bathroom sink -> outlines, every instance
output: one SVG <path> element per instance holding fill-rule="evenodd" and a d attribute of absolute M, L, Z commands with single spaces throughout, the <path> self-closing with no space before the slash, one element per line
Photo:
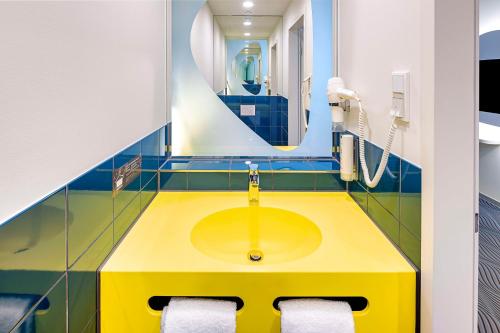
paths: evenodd
<path fill-rule="evenodd" d="M 194 227 L 191 234 L 191 240 L 194 247 L 206 255 L 228 262 L 240 264 L 269 264 L 290 261 L 309 255 L 319 247 L 322 237 L 319 228 L 311 221 L 303 216 L 290 211 L 275 208 L 254 206 L 235 208 L 220 211 L 206 217 L 197 223 Z"/>

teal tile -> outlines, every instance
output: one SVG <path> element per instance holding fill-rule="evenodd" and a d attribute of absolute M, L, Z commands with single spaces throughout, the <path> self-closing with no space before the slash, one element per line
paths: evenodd
<path fill-rule="evenodd" d="M 351 196 L 358 204 L 363 210 L 367 211 L 368 203 L 368 193 L 366 189 L 362 187 L 360 183 L 358 181 L 354 181 L 349 183 L 349 193 Z"/>
<path fill-rule="evenodd" d="M 86 326 L 81 332 L 82 333 L 95 333 L 99 331 L 98 329 L 97 322 L 97 312 L 89 321 Z"/>
<path fill-rule="evenodd" d="M 218 191 L 229 190 L 229 172 L 192 172 L 188 174 L 188 191 L 195 191 L 199 190 L 204 191 L 213 190 Z"/>
<path fill-rule="evenodd" d="M 261 190 L 267 191 L 271 191 L 274 190 L 274 180 L 273 182 L 274 175 L 271 173 L 260 173 L 260 182 L 259 186 Z M 247 190 L 248 188 L 248 183 L 247 185 Z M 248 177 L 247 175 L 247 179 L 248 181 Z"/>
<path fill-rule="evenodd" d="M 274 187 L 274 191 L 314 191 L 315 187 L 315 174 L 311 173 L 273 173 Z"/>
<path fill-rule="evenodd" d="M 400 221 L 415 237 L 421 238 L 421 176 L 422 176 L 420 168 L 406 161 L 402 161 L 402 175 L 401 186 L 400 203 L 401 207 L 400 216 Z"/>
<path fill-rule="evenodd" d="M 44 295 L 65 272 L 66 266 L 65 190 L 60 190 L 16 217 L 0 226 L 0 295 L 19 294 L 37 301 Z M 24 313 L 19 313 L 13 316 L 8 326 L 14 324 L 20 320 Z"/>
<path fill-rule="evenodd" d="M 246 191 L 248 190 L 249 182 L 249 178 L 248 173 L 239 173 L 234 172 L 230 173 L 230 189 L 234 191 Z"/>
<path fill-rule="evenodd" d="M 98 290 L 97 285 L 97 270 L 111 250 L 113 246 L 113 227 L 111 224 L 83 255 L 69 270 L 68 275 L 68 298 L 69 332 L 82 332 L 97 311 L 97 306 L 98 302 L 97 297 Z"/>
<path fill-rule="evenodd" d="M 141 211 L 146 207 L 147 207 L 152 200 L 153 200 L 157 193 L 158 182 L 157 181 L 158 178 L 157 175 L 152 179 L 150 181 L 144 188 L 141 192 Z"/>
<path fill-rule="evenodd" d="M 367 210 L 368 214 L 372 219 L 389 238 L 397 245 L 399 242 L 399 222 L 382 206 L 370 195 L 368 195 L 368 208 Z"/>
<path fill-rule="evenodd" d="M 399 245 L 401 249 L 410 259 L 417 267 L 421 268 L 421 241 L 410 232 L 405 226 L 401 226 L 400 233 L 400 238 Z"/>
<path fill-rule="evenodd" d="M 12 332 L 17 333 L 33 332 L 40 333 L 62 333 L 66 332 L 66 281 L 63 277 L 54 287 L 48 295 L 42 299 L 36 309 L 30 315 L 25 318 L 19 328 Z"/>
<path fill-rule="evenodd" d="M 320 173 L 316 173 L 316 191 L 346 191 L 346 183 L 340 179 L 340 174 Z"/>
<path fill-rule="evenodd" d="M 177 172 L 173 173 L 169 172 L 160 172 L 160 191 L 187 191 L 187 173 L 183 172 Z"/>
<path fill-rule="evenodd" d="M 114 221 L 114 244 L 117 244 L 121 238 L 125 233 L 130 226 L 138 217 L 140 213 L 140 196 L 138 195 L 121 213 Z"/>

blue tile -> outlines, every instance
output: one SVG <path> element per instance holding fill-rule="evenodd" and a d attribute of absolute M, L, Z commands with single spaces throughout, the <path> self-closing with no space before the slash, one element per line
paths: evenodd
<path fill-rule="evenodd" d="M 184 160 L 170 160 L 165 163 L 162 167 L 161 170 L 187 170 L 189 167 L 190 160 L 186 159 Z"/>
<path fill-rule="evenodd" d="M 324 161 L 310 161 L 309 163 L 315 171 L 338 171 L 340 170 L 340 166 L 338 162 L 334 160 L 326 160 Z"/>
<path fill-rule="evenodd" d="M 145 186 L 141 192 L 141 211 L 145 209 L 153 199 L 156 195 L 158 191 L 158 175 L 155 175 L 153 179 L 151 179 L 149 183 L 145 185 Z"/>
<path fill-rule="evenodd" d="M 346 191 L 346 183 L 340 179 L 340 174 L 318 173 L 316 175 L 316 191 Z"/>
<path fill-rule="evenodd" d="M 113 231 L 114 235 L 113 236 L 114 244 L 117 244 L 128 229 L 138 217 L 140 213 L 141 209 L 140 204 L 140 195 L 136 195 L 132 200 L 120 213 L 114 220 Z"/>
<path fill-rule="evenodd" d="M 380 228 L 386 235 L 389 239 L 393 241 L 397 245 L 399 245 L 399 238 L 400 226 L 399 221 L 395 219 L 392 215 L 369 194 L 368 199 L 367 210 L 368 214 L 372 219 Z"/>
<path fill-rule="evenodd" d="M 421 192 L 422 174 L 421 169 L 408 162 L 403 160 L 401 165 L 402 169 L 400 202 L 400 221 L 414 237 L 420 239 L 421 235 Z"/>
<path fill-rule="evenodd" d="M 270 126 L 279 127 L 281 127 L 282 124 L 281 119 L 281 113 L 275 112 L 271 112 L 270 117 Z"/>
<path fill-rule="evenodd" d="M 225 161 L 221 160 L 194 160 L 189 163 L 189 170 L 208 170 L 206 171 L 213 170 L 230 170 L 230 166 L 231 162 L 230 160 Z"/>
<path fill-rule="evenodd" d="M 231 103 L 240 104 L 241 102 L 241 96 L 237 95 L 232 95 L 230 96 L 226 96 L 225 101 L 227 103 Z"/>
<path fill-rule="evenodd" d="M 256 97 L 252 96 L 241 96 L 241 104 L 244 105 L 255 105 L 256 103 Z"/>
<path fill-rule="evenodd" d="M 264 160 L 256 158 L 249 157 L 246 159 L 233 159 L 231 163 L 231 170 L 247 170 L 249 169 L 248 165 L 245 164 L 246 161 L 250 161 L 255 164 L 258 164 L 259 168 L 259 170 L 265 170 L 269 171 L 273 169 L 271 169 L 271 165 L 269 160 Z"/>
<path fill-rule="evenodd" d="M 110 160 L 102 164 L 71 183 L 68 186 L 68 211 L 72 221 L 68 225 L 68 260 L 70 266 L 112 221 L 113 217 L 112 176 L 111 167 L 113 161 Z"/>
<path fill-rule="evenodd" d="M 349 183 L 349 193 L 351 196 L 358 204 L 363 210 L 367 211 L 368 205 L 368 192 L 358 181 L 354 181 Z"/>
<path fill-rule="evenodd" d="M 313 167 L 309 162 L 305 161 L 296 160 L 294 161 L 275 160 L 271 161 L 271 167 L 272 167 L 273 171 L 314 171 Z"/>

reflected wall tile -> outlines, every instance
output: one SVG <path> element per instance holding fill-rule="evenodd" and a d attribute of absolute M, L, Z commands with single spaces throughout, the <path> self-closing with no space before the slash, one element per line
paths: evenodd
<path fill-rule="evenodd" d="M 402 161 L 402 169 L 401 186 L 400 203 L 401 207 L 400 218 L 400 222 L 416 237 L 420 239 L 421 235 L 421 182 L 422 184 L 421 175 L 422 177 L 421 169 L 406 161 Z"/>
<path fill-rule="evenodd" d="M 75 260 L 98 236 L 112 221 L 113 217 L 112 176 L 112 160 L 109 160 L 89 172 L 68 185 L 68 207 L 69 211 L 68 232 L 68 264 L 72 265 Z"/>
<path fill-rule="evenodd" d="M 160 191 L 174 190 L 175 191 L 186 191 L 188 186 L 187 179 L 187 172 L 160 172 Z"/>
<path fill-rule="evenodd" d="M 0 294 L 20 294 L 38 299 L 64 274 L 66 267 L 65 207 L 65 190 L 60 190 L 18 216 L 0 226 Z M 68 220 L 72 220 L 71 214 Z"/>
<path fill-rule="evenodd" d="M 70 332 L 81 332 L 97 311 L 97 270 L 106 257 L 110 252 L 113 246 L 113 227 L 110 223 L 108 227 L 75 264 L 69 269 L 68 276 L 68 297 L 69 329 Z"/>
<path fill-rule="evenodd" d="M 340 174 L 324 173 L 316 173 L 316 191 L 346 191 L 346 183 L 340 178 Z"/>
<path fill-rule="evenodd" d="M 119 215 L 124 208 L 137 196 L 140 190 L 141 186 L 141 181 L 140 172 L 137 172 L 133 180 L 115 195 L 114 202 L 114 214 L 115 218 Z M 114 157 L 114 169 L 115 171 L 121 167 L 128 163 L 138 156 L 141 156 L 141 143 L 137 142 Z"/>
<path fill-rule="evenodd" d="M 216 191 L 225 190 L 229 190 L 229 172 L 192 172 L 187 174 L 188 180 L 188 190 L 193 191 L 201 190 L 202 191 L 214 190 Z"/>

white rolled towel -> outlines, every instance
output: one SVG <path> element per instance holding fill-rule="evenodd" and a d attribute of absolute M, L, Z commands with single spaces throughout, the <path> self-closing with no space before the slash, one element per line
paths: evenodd
<path fill-rule="evenodd" d="M 280 301 L 279 306 L 281 313 L 281 333 L 355 333 L 354 322 L 351 308 L 349 304 L 345 302 L 331 301 L 319 299 L 292 299 L 294 300 Z"/>
<path fill-rule="evenodd" d="M 174 297 L 170 301 L 167 307 L 164 308 L 161 320 L 161 333 L 236 333 L 236 302 L 211 299 L 188 298 Z"/>

